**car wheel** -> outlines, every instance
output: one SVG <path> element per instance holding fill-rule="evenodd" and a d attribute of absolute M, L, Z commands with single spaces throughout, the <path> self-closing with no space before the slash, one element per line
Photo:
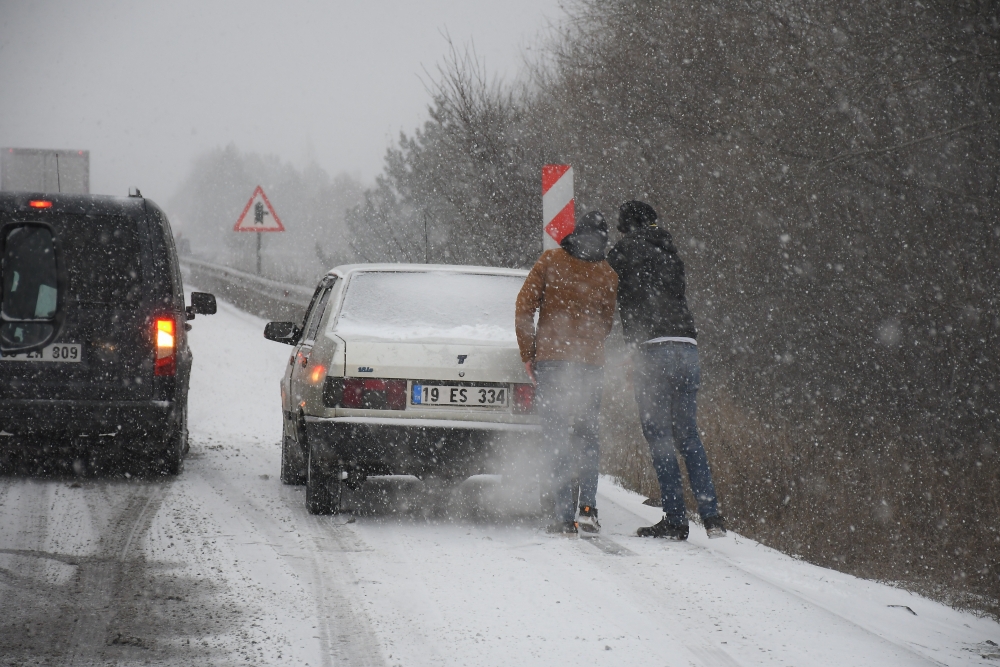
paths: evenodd
<path fill-rule="evenodd" d="M 303 469 L 301 451 L 299 445 L 290 438 L 286 436 L 282 440 L 281 463 L 281 470 L 280 477 L 283 484 L 290 485 L 301 485 L 306 483 L 306 473 Z"/>
<path fill-rule="evenodd" d="M 16 452 L 12 450 L 7 450 L 0 452 L 0 475 L 7 475 L 12 474 L 16 471 L 18 462 L 18 457 Z"/>
<path fill-rule="evenodd" d="M 332 514 L 339 511 L 341 494 L 341 482 L 339 472 L 331 475 L 323 471 L 314 453 L 314 449 L 310 444 L 308 451 L 306 485 L 306 504 L 309 514 L 322 515 Z"/>
<path fill-rule="evenodd" d="M 181 409 L 181 414 L 176 428 L 167 438 L 165 448 L 161 451 L 157 466 L 164 474 L 173 475 L 180 474 L 183 458 L 188 446 L 187 413 L 187 408 L 185 404 Z"/>

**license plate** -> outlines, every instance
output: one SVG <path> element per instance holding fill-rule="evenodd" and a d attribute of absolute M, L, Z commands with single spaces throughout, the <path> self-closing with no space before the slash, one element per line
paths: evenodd
<path fill-rule="evenodd" d="M 0 361 L 20 361 L 43 362 L 80 362 L 82 358 L 82 348 L 80 344 L 52 344 L 40 350 L 27 353 L 9 354 L 0 354 Z"/>
<path fill-rule="evenodd" d="M 483 407 L 506 407 L 508 403 L 509 388 L 502 386 L 487 386 L 438 384 L 430 385 L 413 383 L 411 393 L 411 405 L 433 405 Z"/>

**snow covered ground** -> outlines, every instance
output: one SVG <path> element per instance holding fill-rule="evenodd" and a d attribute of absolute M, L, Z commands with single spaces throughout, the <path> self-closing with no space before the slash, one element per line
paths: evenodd
<path fill-rule="evenodd" d="M 181 476 L 168 481 L 0 478 L 0 664 L 572 665 L 935 665 L 990 664 L 989 653 L 999 660 L 1000 626 L 906 592 L 803 563 L 735 535 L 710 542 L 696 525 L 689 543 L 673 543 L 633 538 L 635 528 L 658 520 L 659 511 L 641 504 L 643 499 L 602 478 L 598 502 L 605 534 L 598 540 L 554 538 L 541 534 L 535 521 L 427 518 L 379 512 L 360 516 L 312 517 L 305 512 L 302 487 L 284 487 L 278 479 L 280 422 L 278 382 L 291 349 L 262 338 L 263 322 L 221 303 L 218 315 L 197 319 L 190 337 L 196 355 L 189 414 L 193 448 Z"/>

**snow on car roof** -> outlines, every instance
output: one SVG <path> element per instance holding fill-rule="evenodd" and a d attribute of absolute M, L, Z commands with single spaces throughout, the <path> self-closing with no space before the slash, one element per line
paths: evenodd
<path fill-rule="evenodd" d="M 437 264 L 375 263 L 357 264 L 341 265 L 330 270 L 327 274 L 346 278 L 351 274 L 361 272 L 423 272 L 446 271 L 458 273 L 501 275 L 524 277 L 528 275 L 528 270 L 493 267 L 461 265 Z"/>

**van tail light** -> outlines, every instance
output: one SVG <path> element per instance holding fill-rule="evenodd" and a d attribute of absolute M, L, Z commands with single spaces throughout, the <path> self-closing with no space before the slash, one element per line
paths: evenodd
<path fill-rule="evenodd" d="M 512 396 L 513 410 L 515 414 L 535 414 L 535 386 L 532 384 L 514 384 Z"/>
<path fill-rule="evenodd" d="M 157 318 L 155 322 L 154 335 L 154 344 L 156 352 L 154 376 L 173 376 L 176 372 L 176 351 L 175 320 L 171 318 Z"/>
<path fill-rule="evenodd" d="M 371 378 L 339 378 L 327 377 L 324 385 L 323 398 L 325 407 L 338 407 L 356 409 L 385 410 L 405 410 L 407 391 L 407 380 L 391 380 Z"/>

